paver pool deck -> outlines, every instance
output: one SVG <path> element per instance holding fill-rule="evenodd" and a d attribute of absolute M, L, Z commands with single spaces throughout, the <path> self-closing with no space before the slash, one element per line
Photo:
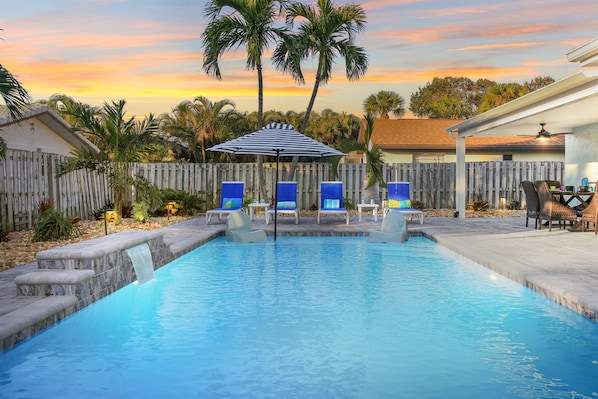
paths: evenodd
<path fill-rule="evenodd" d="M 571 232 L 554 226 L 551 233 L 547 228 L 536 230 L 531 227 L 525 228 L 525 217 L 495 218 L 467 218 L 463 219 L 428 217 L 422 225 L 411 222 L 408 227 L 411 234 L 422 234 L 449 249 L 538 292 L 555 301 L 598 322 L 598 262 L 595 258 L 598 238 L 593 232 Z M 52 313 L 61 300 L 68 301 L 68 298 L 18 296 L 15 281 L 16 276 L 38 270 L 35 262 L 0 273 L 0 343 L 9 332 L 32 323 L 40 312 Z M 317 225 L 315 217 L 302 217 L 299 224 L 295 224 L 293 218 L 278 217 L 277 235 L 366 235 L 371 231 L 380 229 L 382 217 L 376 222 L 368 215 L 360 222 L 353 216 L 348 226 L 341 217 L 322 217 L 322 223 Z M 163 228 L 165 242 L 177 254 L 198 246 L 198 242 L 204 241 L 222 233 L 225 228 L 225 222 L 220 220 L 206 226 L 205 216 L 190 220 Z M 254 229 L 263 229 L 271 236 L 274 231 L 273 223 L 266 225 L 262 216 L 254 219 Z"/>

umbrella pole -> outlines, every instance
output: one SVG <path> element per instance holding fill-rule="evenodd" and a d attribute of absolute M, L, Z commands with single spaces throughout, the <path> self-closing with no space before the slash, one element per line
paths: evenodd
<path fill-rule="evenodd" d="M 277 150 L 276 164 L 275 183 L 275 187 L 274 208 L 275 211 L 274 216 L 274 241 L 276 241 L 277 233 L 277 216 L 278 194 L 278 184 L 279 162 L 279 151 Z"/>

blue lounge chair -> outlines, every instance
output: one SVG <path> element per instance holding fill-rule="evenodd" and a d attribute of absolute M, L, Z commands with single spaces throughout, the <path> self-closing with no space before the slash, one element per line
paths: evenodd
<path fill-rule="evenodd" d="M 278 196 L 277 209 L 271 209 L 267 211 L 266 218 L 266 224 L 269 224 L 270 218 L 275 216 L 274 215 L 277 210 L 278 216 L 285 215 L 290 215 L 295 217 L 295 224 L 299 224 L 300 212 L 297 203 L 297 182 L 278 182 L 277 185 L 278 186 L 277 190 Z"/>
<path fill-rule="evenodd" d="M 397 211 L 402 213 L 407 220 L 411 221 L 415 219 L 419 220 L 420 224 L 423 224 L 424 215 L 422 211 L 412 208 L 411 204 L 410 189 L 410 182 L 387 182 L 388 198 L 383 208 L 383 218 L 391 211 Z"/>
<path fill-rule="evenodd" d="M 227 216 L 232 213 L 243 208 L 244 190 L 244 182 L 237 182 L 227 181 L 223 182 L 222 181 L 221 192 L 220 207 L 206 211 L 206 223 L 209 224 L 213 215 L 218 215 L 218 219 L 221 220 L 223 215 Z"/>
<path fill-rule="evenodd" d="M 335 181 L 322 181 L 320 185 L 320 205 L 317 216 L 317 222 L 319 225 L 321 215 L 326 215 L 326 214 L 343 216 L 346 220 L 346 224 L 349 225 L 349 212 L 344 208 L 343 193 L 343 183 Z"/>
<path fill-rule="evenodd" d="M 381 226 L 381 231 L 371 231 L 368 238 L 368 242 L 400 243 L 407 241 L 409 236 L 407 226 L 407 221 L 401 212 L 390 212 L 384 219 Z"/>
<path fill-rule="evenodd" d="M 225 231 L 225 235 L 228 240 L 234 242 L 263 242 L 267 241 L 266 233 L 262 230 L 252 230 L 252 223 L 248 214 L 242 210 L 237 210 L 229 215 L 227 219 L 227 227 Z"/>

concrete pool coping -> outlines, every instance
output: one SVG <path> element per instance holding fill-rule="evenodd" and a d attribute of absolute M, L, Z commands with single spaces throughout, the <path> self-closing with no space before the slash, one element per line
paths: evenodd
<path fill-rule="evenodd" d="M 445 247 L 521 284 L 593 320 L 598 320 L 598 265 L 592 263 L 598 238 L 593 232 L 575 233 L 553 228 L 552 232 L 525 227 L 525 217 L 497 218 L 471 218 L 461 219 L 430 217 L 422 224 L 409 222 L 409 230 L 412 235 L 424 235 Z M 32 263 L 0 273 L 0 342 L 4 343 L 8 336 L 22 333 L 25 338 L 32 326 L 48 326 L 69 315 L 75 299 L 68 297 L 40 297 L 18 296 L 15 280 L 18 276 L 36 271 L 38 264 Z M 278 218 L 277 235 L 367 235 L 371 230 L 380 230 L 381 218 L 376 222 L 365 216 L 360 223 L 355 216 L 351 218 L 351 224 L 346 225 L 342 218 L 326 217 L 317 225 L 315 217 L 303 217 L 297 226 L 292 218 Z M 206 225 L 204 216 L 194 219 L 166 227 L 162 229 L 165 244 L 169 246 L 172 252 L 180 256 L 223 233 L 225 226 L 225 221 Z M 262 216 L 254 220 L 254 229 L 264 229 L 271 236 L 274 230 L 273 223 L 266 225 Z M 3 344 L 0 351 L 12 346 Z"/>

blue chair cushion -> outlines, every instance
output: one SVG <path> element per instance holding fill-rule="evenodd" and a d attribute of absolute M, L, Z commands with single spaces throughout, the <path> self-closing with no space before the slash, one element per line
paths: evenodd
<path fill-rule="evenodd" d="M 411 200 L 399 200 L 389 199 L 388 202 L 388 207 L 391 208 L 411 208 Z"/>
<path fill-rule="evenodd" d="M 324 209 L 330 209 L 339 208 L 340 206 L 340 200 L 338 199 L 324 199 Z"/>
<path fill-rule="evenodd" d="M 277 205 L 277 208 L 280 209 L 282 208 L 287 209 L 295 209 L 296 207 L 296 202 L 294 201 L 279 201 Z"/>

